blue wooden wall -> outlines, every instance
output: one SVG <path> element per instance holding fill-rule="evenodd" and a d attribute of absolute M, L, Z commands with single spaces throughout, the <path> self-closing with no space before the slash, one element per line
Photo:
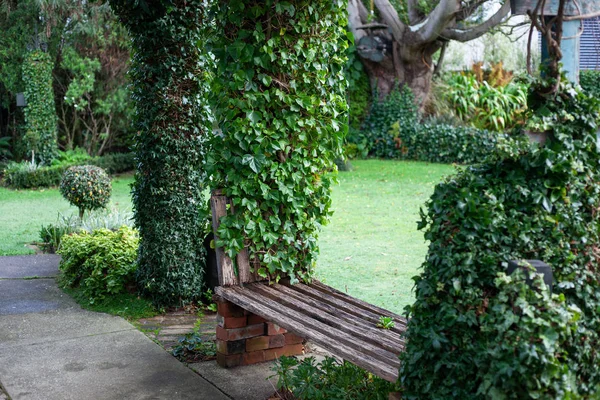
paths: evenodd
<path fill-rule="evenodd" d="M 600 69 L 600 17 L 594 18 L 582 21 L 584 30 L 580 38 L 580 69 Z"/>

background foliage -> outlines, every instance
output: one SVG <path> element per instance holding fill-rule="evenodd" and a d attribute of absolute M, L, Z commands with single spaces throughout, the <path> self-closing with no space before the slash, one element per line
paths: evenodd
<path fill-rule="evenodd" d="M 600 98 L 600 71 L 596 70 L 581 70 L 580 73 L 580 84 L 582 88 L 588 95 L 593 97 Z"/>
<path fill-rule="evenodd" d="M 144 2 L 136 3 L 125 0 L 113 0 L 111 4 L 116 13 L 129 30 L 133 40 L 133 55 L 131 71 L 134 98 L 137 105 L 135 128 L 138 132 L 135 145 L 137 166 L 133 194 L 135 220 L 141 236 L 138 263 L 137 280 L 143 292 L 161 304 L 175 304 L 194 300 L 202 294 L 204 282 L 204 257 L 201 210 L 206 205 L 202 193 L 205 170 L 204 159 L 206 132 L 210 127 L 205 104 L 205 76 L 202 53 L 203 1 L 176 1 L 149 6 Z"/>
<path fill-rule="evenodd" d="M 531 89 L 528 104 L 532 114 L 542 107 L 556 116 L 552 140 L 544 147 L 501 147 L 492 158 L 481 164 L 467 168 L 437 187 L 422 216 L 421 226 L 431 244 L 421 275 L 415 278 L 417 300 L 408 310 L 410 318 L 406 351 L 402 354 L 401 381 L 405 398 L 579 398 L 592 398 L 600 382 L 598 351 L 600 324 L 600 276 L 598 272 L 599 218 L 596 207 L 600 199 L 598 167 L 600 160 L 596 142 L 598 100 L 590 98 L 563 83 L 558 93 L 550 98 L 536 95 L 536 85 Z M 540 259 L 552 266 L 555 280 L 553 288 L 556 295 L 551 301 L 546 293 L 511 284 L 502 276 L 507 261 L 513 259 Z"/>
<path fill-rule="evenodd" d="M 222 188 L 233 201 L 232 213 L 222 219 L 219 231 L 220 242 L 231 257 L 248 245 L 250 256 L 260 261 L 259 273 L 263 276 L 284 274 L 306 280 L 311 277 L 317 251 L 317 231 L 330 217 L 330 189 L 335 177 L 330 171 L 334 168 L 333 160 L 339 155 L 347 121 L 344 72 L 346 48 L 346 10 L 344 1 L 246 1 L 233 0 L 215 3 L 211 11 L 217 29 L 211 33 L 211 48 L 217 60 L 212 96 L 213 109 L 222 134 L 214 137 L 209 167 L 216 188 Z"/>

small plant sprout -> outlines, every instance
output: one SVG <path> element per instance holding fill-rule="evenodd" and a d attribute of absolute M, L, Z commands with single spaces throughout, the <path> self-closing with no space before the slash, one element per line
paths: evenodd
<path fill-rule="evenodd" d="M 378 328 L 387 329 L 392 329 L 395 325 L 395 323 L 391 317 L 380 316 L 379 321 L 379 323 L 377 325 Z"/>

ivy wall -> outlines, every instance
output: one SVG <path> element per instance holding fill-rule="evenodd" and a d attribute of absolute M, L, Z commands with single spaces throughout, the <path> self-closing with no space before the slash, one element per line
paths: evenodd
<path fill-rule="evenodd" d="M 205 92 L 201 34 L 202 24 L 203 2 L 194 0 L 161 2 L 114 0 L 110 4 L 131 33 L 133 48 L 131 75 L 137 111 L 135 119 L 137 169 L 133 191 L 133 198 L 136 224 L 140 232 L 139 264 L 137 280 L 142 290 L 161 304 L 176 304 L 196 299 L 202 293 L 204 284 L 204 259 L 202 221 L 200 214 L 205 202 L 202 191 L 205 174 L 204 161 L 207 116 L 204 99 Z"/>
<path fill-rule="evenodd" d="M 52 83 L 52 73 L 53 63 L 49 54 L 38 49 L 27 54 L 23 66 L 23 80 L 25 84 L 25 97 L 27 104 L 24 110 L 26 129 L 24 140 L 27 156 L 33 158 L 38 162 L 49 164 L 57 153 L 57 120 Z"/>
<path fill-rule="evenodd" d="M 248 245 L 252 256 L 260 261 L 259 273 L 264 276 L 270 274 L 278 279 L 282 274 L 305 280 L 310 279 L 318 250 L 316 237 L 321 225 L 327 222 L 331 212 L 330 189 L 335 179 L 333 159 L 341 153 L 341 143 L 347 129 L 346 82 L 343 71 L 346 60 L 346 3 L 338 0 L 254 1 L 229 0 L 214 3 L 210 11 L 215 26 L 210 35 L 210 47 L 217 60 L 211 96 L 212 105 L 221 133 L 214 137 L 209 166 L 215 188 L 222 188 L 233 201 L 233 212 L 222 220 L 219 233 L 222 244 L 231 257 Z"/>

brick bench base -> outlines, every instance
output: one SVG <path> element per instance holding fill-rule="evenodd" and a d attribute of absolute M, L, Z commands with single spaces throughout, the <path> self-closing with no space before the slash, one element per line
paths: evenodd
<path fill-rule="evenodd" d="M 247 365 L 274 360 L 282 356 L 289 356 L 300 355 L 304 353 L 304 339 L 264 319 L 245 310 L 230 302 L 215 296 L 218 311 L 217 318 L 218 327 L 216 332 L 217 342 L 217 362 L 221 367 L 230 368 L 242 365 Z"/>

